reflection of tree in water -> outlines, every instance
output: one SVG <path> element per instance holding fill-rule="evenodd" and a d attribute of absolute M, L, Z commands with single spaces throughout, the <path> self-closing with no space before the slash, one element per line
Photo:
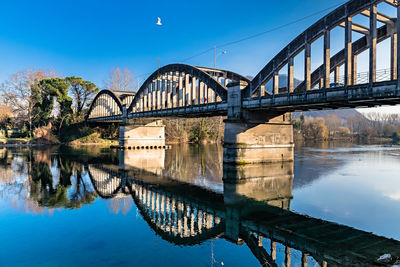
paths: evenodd
<path fill-rule="evenodd" d="M 83 173 L 83 165 L 81 164 L 77 164 L 75 175 L 76 179 L 75 184 L 75 189 L 72 194 L 70 200 L 70 207 L 73 208 L 79 208 L 83 205 L 92 203 L 95 199 L 96 199 L 97 195 L 93 189 L 92 190 L 90 185 L 91 185 L 90 181 L 85 181 Z M 85 174 L 86 178 L 88 176 L 85 169 L 86 176 Z"/>
<path fill-rule="evenodd" d="M 129 198 L 114 198 L 109 202 L 108 207 L 111 212 L 115 214 L 119 214 L 121 211 L 123 215 L 126 215 L 131 209 L 133 205 L 133 200 L 130 196 Z"/>
<path fill-rule="evenodd" d="M 86 171 L 83 170 L 83 165 L 63 158 L 59 155 L 56 161 L 54 161 L 58 170 L 59 170 L 58 183 L 54 184 L 55 179 L 50 169 L 51 165 L 52 167 L 50 158 L 45 162 L 36 160 L 36 157 L 32 157 L 31 163 L 30 180 L 30 198 L 35 201 L 41 206 L 51 208 L 58 208 L 62 207 L 67 208 L 79 208 L 83 205 L 92 203 L 96 198 L 97 196 L 93 189 L 88 186 L 89 182 L 85 181 Z"/>
<path fill-rule="evenodd" d="M 35 149 L 26 148 L 0 149 L 0 197 L 8 202 L 18 210 L 23 210 L 30 213 L 38 213 L 53 212 L 53 208 L 67 208 L 74 209 L 93 202 L 97 197 L 85 166 L 87 161 L 96 157 L 102 155 L 103 149 L 91 150 L 77 150 L 70 148 L 51 147 L 44 149 L 39 148 Z M 118 158 L 112 153 L 103 153 L 104 157 L 112 162 Z M 98 160 L 102 161 L 104 160 L 101 156 Z"/>
<path fill-rule="evenodd" d="M 18 150 L 19 155 L 15 156 L 11 150 L 5 148 L 0 150 L 0 196 L 1 198 L 9 201 L 11 205 L 18 209 L 20 206 L 20 202 L 25 200 L 27 181 L 23 178 L 26 177 L 28 167 L 27 156 L 23 153 L 27 150 Z"/>
<path fill-rule="evenodd" d="M 0 182 L 4 183 L 8 183 L 12 182 L 13 178 L 12 173 L 11 162 L 9 154 L 9 152 L 7 149 L 3 148 L 4 149 L 0 149 Z"/>

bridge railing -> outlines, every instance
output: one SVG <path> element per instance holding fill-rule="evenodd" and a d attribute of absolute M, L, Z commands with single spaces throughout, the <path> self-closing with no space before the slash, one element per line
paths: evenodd
<path fill-rule="evenodd" d="M 388 68 L 386 69 L 381 69 L 376 71 L 376 81 L 374 82 L 379 82 L 388 81 L 392 80 L 392 69 Z M 361 72 L 356 74 L 354 78 L 353 85 L 358 85 L 369 84 L 370 77 L 369 72 Z M 342 75 L 335 77 L 333 73 L 330 77 L 330 88 L 339 88 L 345 86 L 345 80 L 346 76 Z M 273 97 L 272 86 L 270 83 L 266 88 L 265 91 L 266 92 L 265 97 Z M 315 85 L 311 90 L 325 89 L 323 83 L 318 83 L 320 84 Z M 288 93 L 288 87 L 286 86 L 284 87 L 279 87 L 279 94 Z M 296 91 L 292 94 L 300 93 L 300 91 Z"/>
<path fill-rule="evenodd" d="M 376 70 L 376 82 L 389 81 L 391 80 L 392 70 L 389 68 L 386 69 Z M 356 85 L 367 84 L 369 83 L 369 79 L 370 77 L 369 72 L 360 72 L 355 75 L 353 84 Z M 345 83 L 345 75 L 340 75 L 339 77 L 339 81 L 337 81 L 333 75 L 330 78 L 331 87 L 343 87 Z"/>

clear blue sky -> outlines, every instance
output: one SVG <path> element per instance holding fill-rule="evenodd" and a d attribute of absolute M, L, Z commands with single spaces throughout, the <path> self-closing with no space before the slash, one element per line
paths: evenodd
<path fill-rule="evenodd" d="M 19 70 L 31 67 L 42 69 L 52 68 L 59 74 L 80 76 L 97 84 L 101 87 L 111 68 L 118 66 L 130 68 L 136 76 L 153 71 L 157 66 L 158 56 L 162 65 L 177 62 L 212 47 L 265 31 L 344 1 L 340 0 L 319 1 L 315 0 L 292 1 L 214 1 L 125 1 L 117 0 L 111 1 L 39 0 L 35 1 L 27 0 L 18 1 L 3 0 L 0 11 L 0 82 L 11 74 Z M 229 53 L 218 58 L 218 67 L 233 70 L 245 75 L 255 75 L 280 49 L 305 28 L 325 14 L 320 14 L 296 24 L 251 40 L 223 48 Z M 194 65 L 213 66 L 213 51 L 185 62 Z M 159 28 L 155 23 L 158 16 L 162 18 L 163 26 Z"/>
<path fill-rule="evenodd" d="M 262 32 L 304 17 L 332 6 L 342 4 L 345 0 L 260 1 L 216 0 L 190 1 L 146 1 L 56 0 L 34 0 L 3 0 L 0 11 L 0 83 L 17 71 L 31 67 L 39 69 L 54 69 L 58 74 L 80 76 L 95 83 L 101 88 L 111 69 L 117 66 L 121 68 L 128 67 L 141 81 L 157 68 L 157 57 L 162 65 L 179 62 L 210 48 Z M 217 67 L 232 70 L 244 75 L 256 75 L 263 66 L 297 35 L 331 10 L 329 10 L 259 37 L 218 49 L 218 51 L 227 50 L 227 54 L 218 57 Z M 213 50 L 184 62 L 191 65 L 213 66 Z M 332 50 L 337 52 L 343 45 L 343 34 L 339 29 L 332 39 Z M 314 68 L 322 62 L 322 53 L 312 59 Z M 359 60 L 359 70 L 364 71 L 366 66 L 361 56 Z M 312 47 L 313 53 L 321 48 L 323 42 L 318 42 Z M 388 59 L 378 63 L 378 69 L 387 67 Z M 157 16 L 162 18 L 163 26 L 156 26 Z M 294 75 L 302 78 L 302 66 Z M 385 4 L 378 7 L 378 11 L 385 8 Z M 369 23 L 365 21 L 353 19 L 360 23 Z"/>

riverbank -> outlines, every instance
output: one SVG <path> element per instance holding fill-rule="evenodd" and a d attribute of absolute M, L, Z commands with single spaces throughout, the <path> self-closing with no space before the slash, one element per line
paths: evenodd
<path fill-rule="evenodd" d="M 118 146 L 119 143 L 117 139 L 103 139 L 96 136 L 89 136 L 81 138 L 68 142 L 51 143 L 43 142 L 38 142 L 34 140 L 24 139 L 12 139 L 8 140 L 4 139 L 0 139 L 0 148 L 15 147 L 42 147 L 58 145 L 65 145 L 73 147 L 86 146 Z M 328 147 L 332 145 L 342 144 L 343 145 L 380 145 L 378 144 L 387 145 L 400 145 L 395 143 L 389 138 L 373 138 L 368 140 L 350 139 L 341 139 L 319 140 L 295 140 L 295 146 L 297 147 L 312 146 L 316 145 L 324 147 Z M 197 144 L 203 145 L 210 144 L 219 144 L 219 142 L 205 140 L 200 142 L 186 142 L 166 141 L 166 145 Z"/>
<path fill-rule="evenodd" d="M 84 137 L 68 142 L 52 142 L 47 140 L 41 139 L 29 139 L 25 138 L 21 139 L 14 138 L 10 139 L 0 139 L 0 148 L 7 147 L 42 147 L 58 145 L 79 146 L 89 146 L 94 145 L 109 146 L 118 144 L 118 140 L 113 140 L 103 139 L 95 135 L 92 135 Z"/>

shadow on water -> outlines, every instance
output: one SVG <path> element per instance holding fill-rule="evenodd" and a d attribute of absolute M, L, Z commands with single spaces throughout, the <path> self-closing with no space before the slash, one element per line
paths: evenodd
<path fill-rule="evenodd" d="M 400 255 L 400 242 L 349 227 L 299 214 L 291 211 L 292 192 L 294 185 L 294 163 L 287 163 L 237 166 L 223 165 L 221 146 L 178 146 L 168 150 L 111 151 L 99 148 L 74 149 L 63 147 L 56 150 L 20 150 L 16 151 L 0 150 L 1 183 L 10 185 L 14 184 L 25 183 L 24 195 L 36 209 L 46 208 L 60 208 L 75 209 L 92 203 L 99 196 L 106 199 L 132 199 L 149 227 L 164 240 L 177 245 L 192 246 L 217 238 L 239 245 L 246 245 L 262 266 L 277 266 L 277 247 L 284 247 L 284 262 L 287 267 L 297 263 L 306 266 L 308 261 L 316 262 L 322 266 L 351 266 L 386 265 L 376 260 L 382 255 L 388 253 L 393 256 L 391 261 L 385 264 L 393 264 Z M 7 180 L 7 173 L 13 164 L 17 171 L 29 173 L 27 181 L 15 181 Z M 328 168 L 336 168 L 340 161 L 330 161 Z M 301 258 L 291 257 L 295 251 L 301 254 Z M 309 180 L 301 181 L 300 185 L 310 183 L 315 177 Z"/>

